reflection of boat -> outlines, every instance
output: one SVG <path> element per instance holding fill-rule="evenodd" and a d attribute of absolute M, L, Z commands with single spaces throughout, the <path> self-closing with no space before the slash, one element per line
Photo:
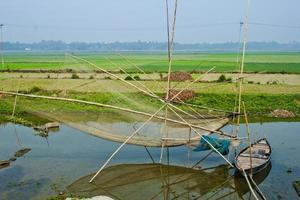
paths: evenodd
<path fill-rule="evenodd" d="M 235 185 L 236 190 L 239 196 L 241 197 L 250 191 L 249 187 L 245 179 L 240 173 L 236 173 L 236 175 L 234 179 Z M 253 174 L 253 179 L 258 186 L 261 183 L 266 179 L 269 174 L 271 170 L 272 166 L 271 162 L 270 161 L 264 169 L 263 169 L 258 173 L 254 175 Z"/>
<path fill-rule="evenodd" d="M 88 182 L 94 174 L 83 177 L 71 184 L 67 189 L 73 196 L 88 197 L 103 195 L 116 199 L 143 199 L 163 199 L 168 197 L 180 199 L 184 197 L 191 197 L 195 198 L 207 194 L 217 187 L 225 182 L 228 178 L 228 167 L 223 165 L 210 170 L 197 170 L 189 168 L 156 164 L 121 164 L 104 169 L 98 177 L 91 183 Z"/>
<path fill-rule="evenodd" d="M 5 160 L 6 161 L 0 161 L 0 169 L 8 167 L 10 164 L 10 162 Z"/>
<path fill-rule="evenodd" d="M 252 144 L 241 151 L 235 159 L 236 161 L 236 166 L 238 170 L 242 172 L 244 171 L 248 174 L 250 173 L 255 174 L 257 173 L 266 167 L 270 161 L 271 155 L 271 147 L 266 138 L 263 138 Z"/>

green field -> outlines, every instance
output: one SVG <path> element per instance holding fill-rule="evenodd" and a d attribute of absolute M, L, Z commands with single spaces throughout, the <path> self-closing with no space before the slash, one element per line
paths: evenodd
<path fill-rule="evenodd" d="M 138 71 L 135 66 L 137 66 L 148 72 L 166 72 L 168 66 L 166 53 L 160 52 L 122 52 L 122 55 L 110 52 L 103 52 L 101 53 L 75 53 L 75 55 L 85 59 L 86 59 L 104 69 L 120 71 L 120 67 L 128 71 Z M 46 69 L 52 69 L 56 70 L 61 69 L 88 70 L 92 70 L 96 69 L 87 64 L 77 60 L 68 55 L 63 52 L 57 53 L 58 52 L 46 53 L 22 52 L 24 53 L 5 53 L 4 58 L 5 62 L 4 69 L 16 70 L 31 69 L 35 70 Z M 236 53 L 215 53 L 193 52 L 176 52 L 173 57 L 173 63 L 172 67 L 174 71 L 178 70 L 193 71 L 206 71 L 215 66 L 214 72 L 233 72 L 238 71 L 237 62 L 236 64 L 237 57 Z M 288 53 L 279 53 L 275 52 L 271 53 L 260 53 L 250 52 L 252 53 L 247 53 L 245 63 L 245 72 L 252 72 L 279 73 L 300 73 L 300 52 Z"/>

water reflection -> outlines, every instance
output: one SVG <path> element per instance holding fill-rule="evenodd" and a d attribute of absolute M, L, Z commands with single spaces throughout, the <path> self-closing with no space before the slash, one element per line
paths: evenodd
<path fill-rule="evenodd" d="M 94 174 L 91 174 L 81 178 L 66 188 L 73 196 L 90 197 L 104 195 L 116 199 L 142 199 L 151 199 L 196 198 L 207 195 L 220 185 L 224 187 L 230 187 L 230 186 L 227 180 L 229 177 L 227 166 L 219 166 L 213 169 L 207 170 L 197 170 L 183 167 L 157 164 L 122 164 L 106 168 L 90 185 L 89 181 Z"/>
<path fill-rule="evenodd" d="M 235 185 L 237 193 L 238 193 L 239 197 L 243 198 L 243 196 L 249 192 L 250 192 L 250 190 L 247 184 L 245 179 L 240 173 L 236 173 L 234 180 Z M 272 163 L 270 162 L 265 168 L 258 173 L 254 175 L 253 174 L 253 179 L 258 186 L 267 178 L 270 172 L 272 167 Z"/>
<path fill-rule="evenodd" d="M 68 189 L 81 177 L 95 171 L 120 144 L 97 138 L 63 125 L 57 133 L 48 135 L 47 141 L 52 145 L 48 146 L 44 138 L 36 136 L 32 128 L 10 124 L 0 125 L 0 160 L 6 160 L 13 156 L 15 152 L 25 147 L 33 149 L 23 156 L 19 158 L 8 167 L 0 169 L 0 199 L 21 199 L 20 194 L 27 199 L 45 199 L 50 196 L 55 196 L 69 185 Z M 171 166 L 147 164 L 131 164 L 135 163 L 146 163 L 150 160 L 144 148 L 128 145 L 112 160 L 111 166 L 105 170 L 112 170 L 105 175 L 105 180 L 101 175 L 99 184 L 103 184 L 104 188 L 122 199 L 126 199 L 127 189 L 132 192 L 130 198 L 134 199 L 134 194 L 138 195 L 142 194 L 135 188 L 136 184 L 144 192 L 143 196 L 148 197 L 157 194 L 157 199 L 168 195 L 171 199 L 181 195 L 185 198 L 215 199 L 219 198 L 226 199 L 248 199 L 249 193 L 248 188 L 242 177 L 232 177 L 233 171 L 218 165 L 225 164 L 218 155 L 212 153 L 201 165 L 201 169 L 216 166 L 220 166 L 215 169 L 207 170 L 189 169 L 181 166 L 191 166 L 205 156 L 207 152 L 203 153 L 195 152 L 188 152 L 186 147 L 170 148 L 170 163 L 178 166 Z M 300 123 L 282 123 L 251 124 L 251 131 L 259 133 L 266 134 L 273 148 L 272 163 L 263 175 L 259 174 L 254 178 L 268 199 L 294 199 L 298 198 L 292 185 L 293 181 L 300 179 L 300 158 L 297 154 L 299 150 L 299 133 Z M 160 148 L 149 148 L 149 149 L 156 162 L 160 159 Z M 83 187 L 89 181 L 85 181 L 80 189 L 70 192 L 84 192 Z M 88 185 L 85 192 L 90 192 Z M 18 131 L 15 135 L 14 127 Z M 108 195 L 107 190 L 102 193 Z M 291 173 L 286 172 L 291 168 Z M 127 183 L 132 180 L 136 182 Z M 186 165 L 188 161 L 191 165 Z"/>
<path fill-rule="evenodd" d="M 245 194 L 249 192 L 248 186 L 244 178 L 240 174 L 231 175 L 235 171 L 228 169 L 227 165 L 222 165 L 212 168 L 199 170 L 177 166 L 154 164 L 122 164 L 109 167 L 102 171 L 100 175 L 92 183 L 88 183 L 94 174 L 87 175 L 77 180 L 66 188 L 69 195 L 77 197 L 83 197 L 106 196 L 116 199 L 130 199 L 134 200 L 143 198 L 144 199 L 229 199 L 243 199 Z M 263 182 L 268 175 L 271 169 L 271 164 L 253 177 L 255 181 L 258 185 Z"/>

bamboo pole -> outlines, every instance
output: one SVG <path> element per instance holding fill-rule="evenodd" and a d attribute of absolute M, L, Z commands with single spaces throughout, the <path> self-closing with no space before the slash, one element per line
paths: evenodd
<path fill-rule="evenodd" d="M 3 28 L 4 24 L 0 24 L 0 47 L 1 61 L 3 71 L 4 69 L 4 58 L 3 53 L 4 49 L 3 46 L 4 46 L 3 43 L 4 45 L 3 38 Z"/>
<path fill-rule="evenodd" d="M 237 120 L 237 125 L 236 134 L 238 134 L 240 121 L 241 106 L 242 102 L 242 86 L 244 78 L 243 77 L 244 68 L 245 58 L 246 47 L 247 43 L 248 31 L 248 18 L 250 6 L 250 0 L 248 0 L 247 8 L 244 25 L 243 36 L 243 49 L 241 65 L 239 80 L 239 87 L 238 104 L 238 115 L 239 113 Z"/>
<path fill-rule="evenodd" d="M 165 103 L 161 108 L 158 109 L 155 113 L 151 115 L 151 117 L 147 120 L 137 129 L 119 146 L 102 166 L 92 178 L 89 182 L 91 183 L 98 175 L 106 166 L 110 161 L 121 149 L 128 141 L 142 129 L 149 121 L 163 109 L 166 105 Z"/>
<path fill-rule="evenodd" d="M 175 1 L 175 6 L 174 10 L 173 19 L 172 31 L 171 42 L 169 36 L 169 31 L 168 32 L 168 54 L 169 58 L 168 73 L 167 88 L 166 101 L 169 101 L 169 95 L 171 83 L 170 80 L 171 71 L 172 63 L 172 51 L 174 39 L 175 31 L 176 18 L 177 12 L 178 0 Z M 169 27 L 168 25 L 168 31 L 169 29 Z M 168 15 L 167 18 L 169 17 Z M 169 21 L 168 19 L 167 21 Z M 168 23 L 169 25 L 169 22 Z"/>
<path fill-rule="evenodd" d="M 248 119 L 245 106 L 244 101 L 242 103 L 244 111 L 245 120 L 247 131 L 248 140 L 250 153 L 250 163 L 251 177 L 253 172 L 252 167 L 252 147 L 250 134 L 250 130 L 248 122 Z"/>

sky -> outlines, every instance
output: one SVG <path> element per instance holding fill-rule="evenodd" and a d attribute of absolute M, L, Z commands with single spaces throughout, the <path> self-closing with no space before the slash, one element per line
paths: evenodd
<path fill-rule="evenodd" d="M 77 41 L 84 42 L 112 42 L 117 41 L 124 42 L 141 40 L 142 41 L 166 41 L 166 11 L 165 0 L 44 0 L 0 0 L 0 23 L 4 24 L 3 31 L 3 35 L 4 41 L 18 42 L 35 42 L 43 40 L 61 40 L 67 42 Z M 239 22 L 243 20 L 246 12 L 247 0 L 178 0 L 178 11 L 175 36 L 175 42 L 186 43 L 198 43 L 209 42 L 207 43 L 238 41 L 239 33 Z M 249 12 L 249 24 L 248 41 L 275 41 L 283 43 L 294 41 L 300 41 L 300 0 L 251 0 Z M 265 26 L 253 24 L 256 23 L 279 25 L 292 26 L 294 27 Z M 175 0 L 169 0 L 171 10 L 174 4 Z"/>

